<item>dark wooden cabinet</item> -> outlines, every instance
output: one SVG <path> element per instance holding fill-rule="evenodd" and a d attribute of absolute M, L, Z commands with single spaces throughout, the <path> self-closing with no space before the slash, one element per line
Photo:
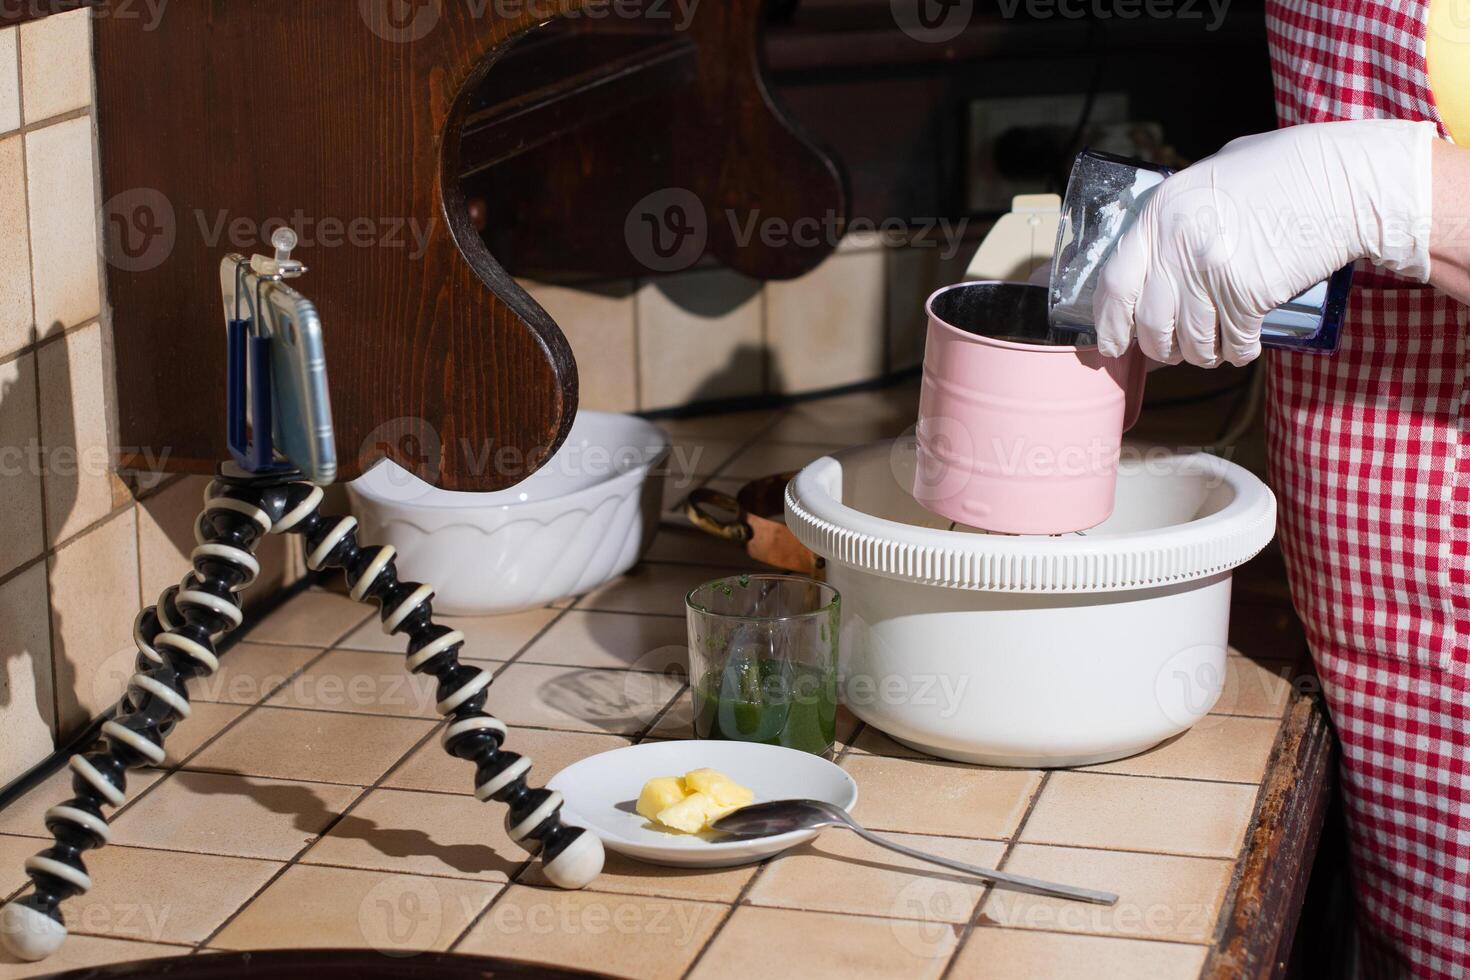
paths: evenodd
<path fill-rule="evenodd" d="M 223 421 L 225 366 L 217 266 L 226 253 L 264 251 L 274 226 L 295 225 L 310 273 L 299 285 L 316 303 L 324 320 L 342 479 L 386 455 L 439 486 L 486 491 L 514 484 L 538 467 L 564 440 L 577 406 L 577 372 L 569 347 L 552 319 L 515 284 L 495 249 L 520 273 L 660 271 L 662 252 L 641 247 L 638 234 L 684 233 L 694 214 L 697 251 L 754 276 L 796 276 L 826 257 L 832 242 L 782 246 L 739 242 L 726 213 L 789 219 L 812 213 L 846 217 L 846 193 L 840 171 L 778 109 L 765 86 L 760 57 L 763 0 L 699 3 L 689 24 L 665 23 L 669 3 L 608 5 L 575 0 L 497 5 L 448 0 L 187 0 L 155 22 L 104 16 L 96 20 L 97 98 L 109 297 L 113 312 L 122 466 L 157 460 L 169 471 L 208 472 L 225 453 Z M 542 7 L 563 13 L 561 23 L 540 27 Z"/>

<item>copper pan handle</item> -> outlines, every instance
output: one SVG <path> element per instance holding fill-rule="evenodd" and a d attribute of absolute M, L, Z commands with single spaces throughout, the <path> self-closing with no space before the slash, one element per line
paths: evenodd
<path fill-rule="evenodd" d="M 701 487 L 692 491 L 686 501 L 685 514 L 695 527 L 710 535 L 724 540 L 742 543 L 749 542 L 753 532 L 745 520 L 745 512 L 735 497 L 713 488 Z M 706 512 L 706 505 L 733 512 L 737 515 L 733 521 L 722 521 Z"/>

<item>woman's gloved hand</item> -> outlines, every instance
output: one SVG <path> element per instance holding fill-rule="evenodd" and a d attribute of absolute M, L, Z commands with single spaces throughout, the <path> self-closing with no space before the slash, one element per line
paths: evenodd
<path fill-rule="evenodd" d="M 1135 334 L 1146 356 L 1167 363 L 1188 362 L 1205 367 L 1248 362 L 1259 355 L 1262 316 L 1357 258 L 1365 257 L 1384 267 L 1422 282 L 1428 278 L 1431 206 L 1431 150 L 1437 135 L 1435 125 L 1389 119 L 1302 125 L 1234 140 L 1214 155 L 1165 180 L 1149 198 L 1103 270 L 1093 301 L 1100 349 L 1113 357 L 1124 353 Z"/>

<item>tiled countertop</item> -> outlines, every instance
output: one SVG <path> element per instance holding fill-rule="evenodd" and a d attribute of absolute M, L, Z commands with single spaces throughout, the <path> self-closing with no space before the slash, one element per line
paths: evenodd
<path fill-rule="evenodd" d="M 87 858 L 96 888 L 66 907 L 73 935 L 59 956 L 34 967 L 0 962 L 0 977 L 196 951 L 314 946 L 455 950 L 570 965 L 640 978 L 784 975 L 871 977 L 1006 976 L 1199 976 L 1222 923 L 1291 692 L 1292 665 L 1263 658 L 1301 649 L 1277 595 L 1255 599 L 1233 651 L 1224 695 L 1212 715 L 1172 743 L 1130 759 L 1071 771 L 990 770 L 922 758 L 848 716 L 840 724 L 841 763 L 861 785 L 857 819 L 912 845 L 975 863 L 1122 893 L 1114 909 L 1037 898 L 915 868 L 914 863 L 837 832 L 760 866 L 696 873 L 639 865 L 610 854 L 606 873 L 586 892 L 549 890 L 502 829 L 502 808 L 474 800 L 470 768 L 440 750 L 431 687 L 408 674 L 368 608 L 328 591 L 308 591 L 257 624 L 195 695 L 194 713 L 170 738 L 167 768 L 131 776 L 128 802 L 113 818 L 114 843 Z M 451 621 L 469 637 L 464 652 L 497 672 L 487 708 L 512 726 L 508 747 L 534 759 L 537 786 L 572 761 L 639 740 L 690 736 L 686 687 L 669 667 L 684 662 L 683 592 L 703 580 L 752 565 L 736 547 L 694 533 L 672 511 L 646 563 L 624 578 L 578 599 L 510 617 Z M 912 390 L 854 395 L 786 410 L 677 423 L 670 508 L 699 482 L 734 490 L 744 479 L 796 466 L 842 443 L 893 435 L 912 422 Z M 62 773 L 0 814 L 0 895 L 19 890 L 24 858 L 38 849 L 42 810 L 67 796 Z"/>

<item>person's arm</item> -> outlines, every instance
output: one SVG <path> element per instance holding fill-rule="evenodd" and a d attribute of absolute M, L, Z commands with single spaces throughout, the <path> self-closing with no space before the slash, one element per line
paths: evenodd
<path fill-rule="evenodd" d="M 1429 282 L 1463 303 L 1470 304 L 1470 149 L 1441 141 L 1435 141 L 1432 156 L 1433 180 L 1433 217 L 1430 247 L 1431 260 Z"/>
<path fill-rule="evenodd" d="M 1136 336 L 1144 353 L 1155 360 L 1212 367 L 1224 362 L 1243 364 L 1257 357 L 1263 315 L 1360 257 L 1470 302 L 1470 150 L 1440 141 L 1432 123 L 1391 120 L 1363 120 L 1297 126 L 1240 139 L 1158 185 L 1104 269 L 1093 301 L 1100 347 L 1106 354 L 1121 355 Z"/>

